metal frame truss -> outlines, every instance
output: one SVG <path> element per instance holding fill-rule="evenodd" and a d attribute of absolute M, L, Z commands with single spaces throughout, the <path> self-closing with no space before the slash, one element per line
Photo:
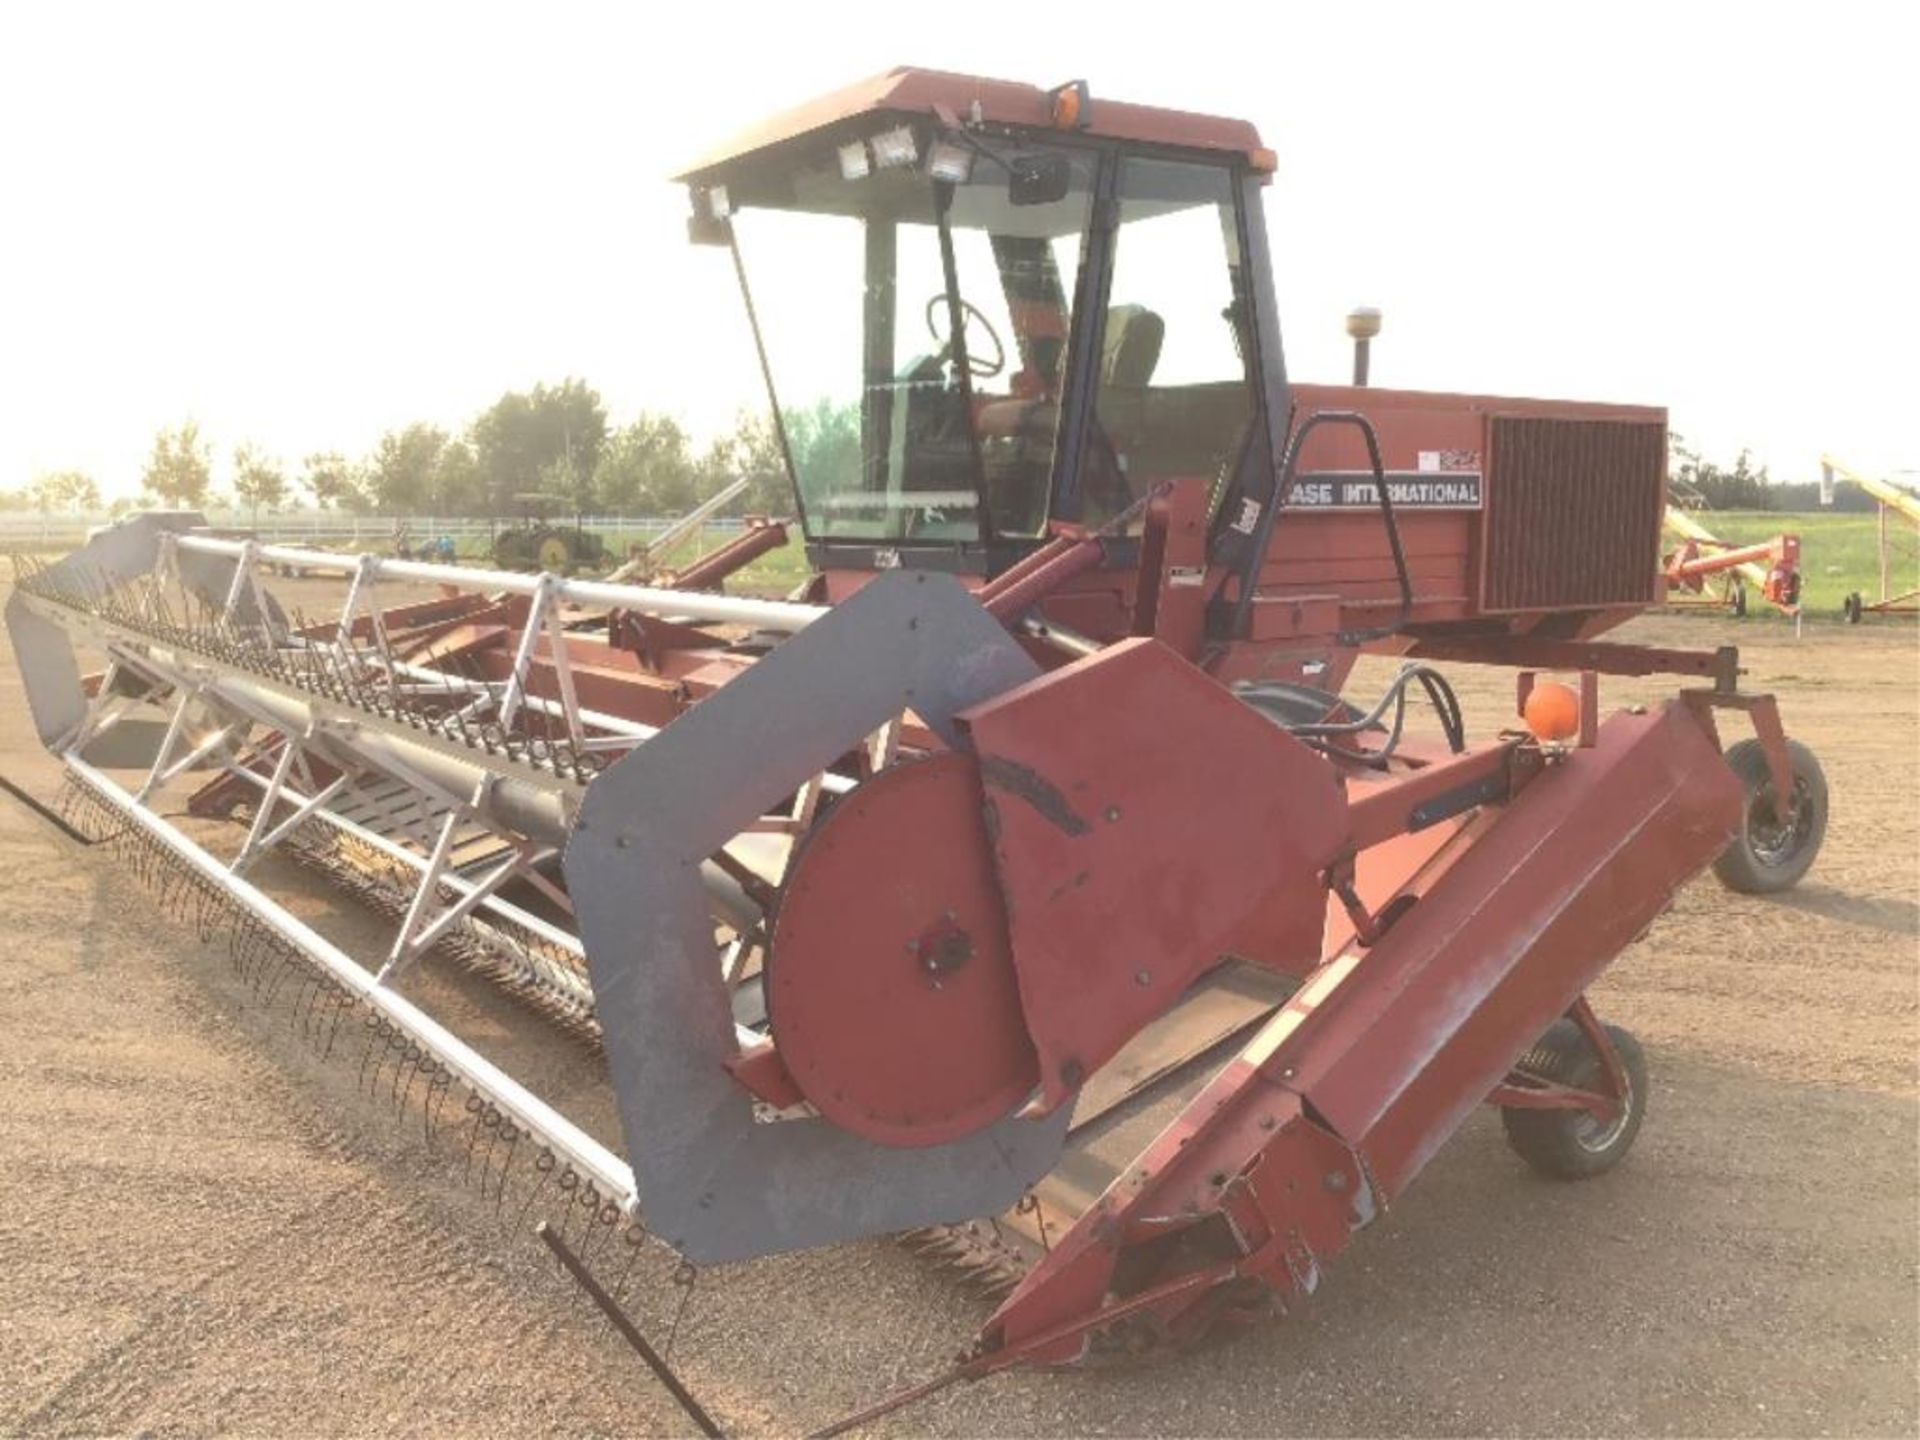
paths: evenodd
<path fill-rule="evenodd" d="M 53 748 L 78 786 L 342 989 L 554 1156 L 630 1219 L 638 1217 L 634 1177 L 626 1162 L 402 994 L 409 973 L 426 954 L 456 938 L 507 958 L 502 968 L 568 1020 L 593 1027 L 594 999 L 579 935 L 505 893 L 521 884 L 570 923 L 571 899 L 546 872 L 569 837 L 586 784 L 608 763 L 654 737 L 658 728 L 581 705 L 569 661 L 563 604 L 618 606 L 676 618 L 796 632 L 824 612 L 818 607 L 354 556 L 162 532 L 153 565 L 132 573 L 59 565 L 20 561 L 17 597 L 32 613 L 107 656 L 106 669 L 86 692 L 79 722 Z M 527 597 L 505 680 L 486 680 L 401 657 L 388 630 L 381 581 L 429 582 Z M 370 969 L 297 918 L 256 882 L 263 862 L 282 852 L 307 861 L 345 845 L 383 867 L 381 905 L 396 921 L 383 961 Z M 760 904 L 771 883 L 725 848 L 703 866 L 716 914 L 715 964 L 730 989 L 748 979 L 767 939 Z M 169 784 L 210 768 L 243 785 L 250 813 L 239 845 L 224 857 L 158 808 Z M 164 706 L 168 721 L 151 766 L 131 789 L 84 758 L 82 751 L 141 705 Z M 338 619 L 317 625 L 290 623 L 260 579 L 269 564 L 332 573 L 348 584 Z M 734 843 L 792 841 L 814 822 L 823 795 L 847 791 L 856 781 L 828 771 L 801 784 L 789 805 L 748 825 Z M 351 800 L 366 785 L 403 786 L 413 801 L 378 827 L 353 818 Z M 897 757 L 902 722 L 894 716 L 860 746 L 860 770 L 882 769 Z M 536 657 L 553 677 L 552 695 L 536 694 L 529 683 Z M 757 1030 L 736 1024 L 742 1046 L 759 1042 Z"/>

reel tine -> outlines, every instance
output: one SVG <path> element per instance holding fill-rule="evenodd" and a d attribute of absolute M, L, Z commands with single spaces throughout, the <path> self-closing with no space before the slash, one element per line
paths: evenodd
<path fill-rule="evenodd" d="M 558 1179 L 558 1185 L 562 1198 L 559 1231 L 563 1240 L 567 1239 L 569 1222 L 574 1208 L 573 1202 L 574 1192 L 579 1188 L 580 1178 L 571 1165 L 567 1165 L 562 1170 Z"/>
<path fill-rule="evenodd" d="M 269 984 L 265 1002 L 268 1007 L 272 1006 L 289 969 L 295 965 L 295 952 L 292 946 L 279 936 L 270 934 L 265 941 L 264 952 L 273 966 L 272 978 Z"/>
<path fill-rule="evenodd" d="M 377 1043 L 380 1039 L 379 1029 L 385 1023 L 376 1011 L 368 1010 L 365 1019 L 365 1025 L 367 1036 L 360 1063 L 356 1085 L 357 1090 L 364 1092 L 368 1089 L 367 1076 L 367 1066 L 374 1053 Z"/>
<path fill-rule="evenodd" d="M 626 1260 L 619 1279 L 611 1291 L 617 1301 L 623 1301 L 634 1269 L 644 1252 L 648 1234 L 638 1222 L 628 1219 L 621 1232 L 626 1252 Z"/>
<path fill-rule="evenodd" d="M 424 1053 L 415 1042 L 407 1040 L 403 1060 L 406 1066 L 406 1082 L 400 1094 L 396 1110 L 397 1114 L 403 1115 L 410 1100 L 414 1083 L 422 1073 Z"/>
<path fill-rule="evenodd" d="M 677 1335 L 690 1303 L 700 1275 L 699 1268 L 690 1262 L 682 1261 L 676 1268 L 673 1275 L 673 1283 L 682 1288 L 681 1297 L 662 1350 L 663 1358 L 670 1358 Z"/>
<path fill-rule="evenodd" d="M 527 1215 L 532 1206 L 545 1191 L 555 1172 L 557 1161 L 551 1149 L 543 1145 L 533 1163 L 536 1174 L 540 1177 L 537 1183 L 531 1187 L 512 1223 L 514 1230 L 524 1229 Z"/>
<path fill-rule="evenodd" d="M 481 1198 L 485 1200 L 487 1193 L 487 1181 L 493 1172 L 494 1155 L 501 1141 L 504 1118 L 496 1106 L 489 1102 L 484 1107 L 483 1116 L 487 1133 L 486 1148 L 482 1156 L 480 1184 L 479 1189 Z"/>
<path fill-rule="evenodd" d="M 610 1198 L 602 1197 L 597 1217 L 600 1234 L 600 1248 L 604 1259 L 604 1252 L 613 1242 L 614 1235 L 619 1232 L 625 1219 L 625 1215 L 618 1204 Z"/>
<path fill-rule="evenodd" d="M 393 1048 L 393 1027 L 384 1017 L 374 1014 L 375 1022 L 370 1040 L 373 1059 L 372 1071 L 367 1080 L 365 1093 L 371 1098 L 378 1098 L 382 1076 Z"/>
<path fill-rule="evenodd" d="M 453 1077 L 451 1072 L 441 1061 L 433 1060 L 428 1071 L 427 1089 L 422 1099 L 421 1110 L 423 1139 L 430 1148 L 434 1145 L 439 1125 L 439 1115 L 445 1103 L 446 1093 L 451 1087 Z"/>
<path fill-rule="evenodd" d="M 230 956 L 235 959 L 241 979 L 253 990 L 257 992 L 257 984 L 254 978 L 255 955 L 254 951 L 255 933 L 247 917 L 235 917 L 228 932 Z M 216 899 L 213 909 L 216 920 L 223 918 L 221 907 Z"/>
<path fill-rule="evenodd" d="M 81 829 L 76 820 L 76 813 L 80 802 L 81 788 L 70 771 L 64 773 L 54 800 L 54 806 L 61 819 L 74 829 Z"/>
<path fill-rule="evenodd" d="M 302 1040 L 311 1050 L 314 1046 L 315 1034 L 313 1022 L 321 991 L 321 977 L 310 967 L 303 964 L 301 968 L 300 990 L 290 1017 L 290 1026 L 298 1029 Z"/>
<path fill-rule="evenodd" d="M 322 1059 L 331 1059 L 340 1026 L 347 1015 L 357 1004 L 356 998 L 335 980 L 327 982 L 331 988 L 330 1011 L 325 1047 L 322 1053 Z"/>
<path fill-rule="evenodd" d="M 411 1061 L 409 1052 L 417 1053 L 417 1049 L 403 1032 L 396 1027 L 390 1029 L 387 1041 L 389 1051 L 395 1052 L 398 1057 L 394 1060 L 392 1080 L 389 1087 L 388 1100 L 398 1109 L 401 1102 L 400 1087 L 402 1075 L 407 1072 Z"/>
<path fill-rule="evenodd" d="M 470 1183 L 474 1149 L 477 1142 L 480 1129 L 480 1113 L 485 1102 L 477 1093 L 469 1091 L 463 1108 L 468 1116 L 467 1126 L 467 1143 L 463 1175 L 463 1179 Z"/>
<path fill-rule="evenodd" d="M 500 1137 L 503 1142 L 503 1149 L 496 1182 L 494 1212 L 497 1220 L 503 1206 L 519 1143 L 524 1133 L 517 1124 L 504 1117 L 500 1129 Z"/>

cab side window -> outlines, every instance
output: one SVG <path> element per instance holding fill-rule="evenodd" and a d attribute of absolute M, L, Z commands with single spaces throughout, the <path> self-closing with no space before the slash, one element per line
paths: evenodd
<path fill-rule="evenodd" d="M 1216 166 L 1137 158 L 1125 161 L 1120 175 L 1118 232 L 1095 402 L 1095 417 L 1082 485 L 1084 518 L 1094 523 L 1117 513 L 1163 480 L 1195 477 L 1207 480 L 1217 501 L 1236 462 L 1253 408 L 1244 331 L 1248 315 L 1231 172 Z"/>

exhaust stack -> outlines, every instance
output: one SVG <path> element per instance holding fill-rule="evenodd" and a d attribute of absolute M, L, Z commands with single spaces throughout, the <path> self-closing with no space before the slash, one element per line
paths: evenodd
<path fill-rule="evenodd" d="M 1346 330 L 1354 342 L 1353 369 L 1353 386 L 1364 387 L 1369 384 L 1370 356 L 1370 341 L 1381 332 L 1382 312 L 1376 307 L 1360 306 L 1351 310 L 1346 317 Z"/>

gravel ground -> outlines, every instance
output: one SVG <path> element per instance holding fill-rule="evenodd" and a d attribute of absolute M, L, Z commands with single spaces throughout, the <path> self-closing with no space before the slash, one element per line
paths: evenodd
<path fill-rule="evenodd" d="M 1573 1187 L 1537 1180 L 1508 1152 L 1490 1114 L 1472 1120 L 1393 1213 L 1359 1238 L 1310 1305 L 1294 1316 L 1148 1370 L 1006 1376 L 949 1391 L 874 1428 L 885 1433 L 1914 1435 L 1920 1428 L 1916 1378 L 1920 1171 L 1916 1070 L 1920 1024 L 1920 803 L 1912 776 L 1920 725 L 1920 653 L 1913 628 L 1744 627 L 1675 619 L 1635 622 L 1639 639 L 1699 646 L 1734 639 L 1829 771 L 1836 816 L 1820 866 L 1786 901 L 1752 901 L 1699 881 L 1595 992 L 1601 1011 L 1642 1036 L 1654 1075 L 1651 1116 L 1630 1162 L 1604 1179 Z M 11 886 L 0 920 L 0 1258 L 0 1433 L 686 1434 L 688 1423 L 545 1258 L 510 1209 L 462 1184 L 462 1151 L 357 1090 L 351 1064 L 321 1063 L 276 1008 L 259 1006 L 188 926 L 163 919 L 131 877 L 0 795 L 0 860 Z M 661 1338 L 685 1296 L 674 1361 L 730 1431 L 793 1434 L 937 1370 L 986 1313 L 922 1263 L 877 1241 L 702 1274 L 688 1295 L 661 1254 L 639 1257 L 638 1315 Z M 485 995 L 460 995 L 468 1018 L 600 1126 L 594 1063 Z M 10 656 L 0 663 L 0 774 L 50 796 L 55 772 L 30 738 Z M 1477 733 L 1500 722 L 1511 678 L 1458 671 Z M 301 908 L 351 936 L 357 918 L 315 895 Z M 1610 701 L 1669 691 L 1649 682 L 1609 690 Z"/>

